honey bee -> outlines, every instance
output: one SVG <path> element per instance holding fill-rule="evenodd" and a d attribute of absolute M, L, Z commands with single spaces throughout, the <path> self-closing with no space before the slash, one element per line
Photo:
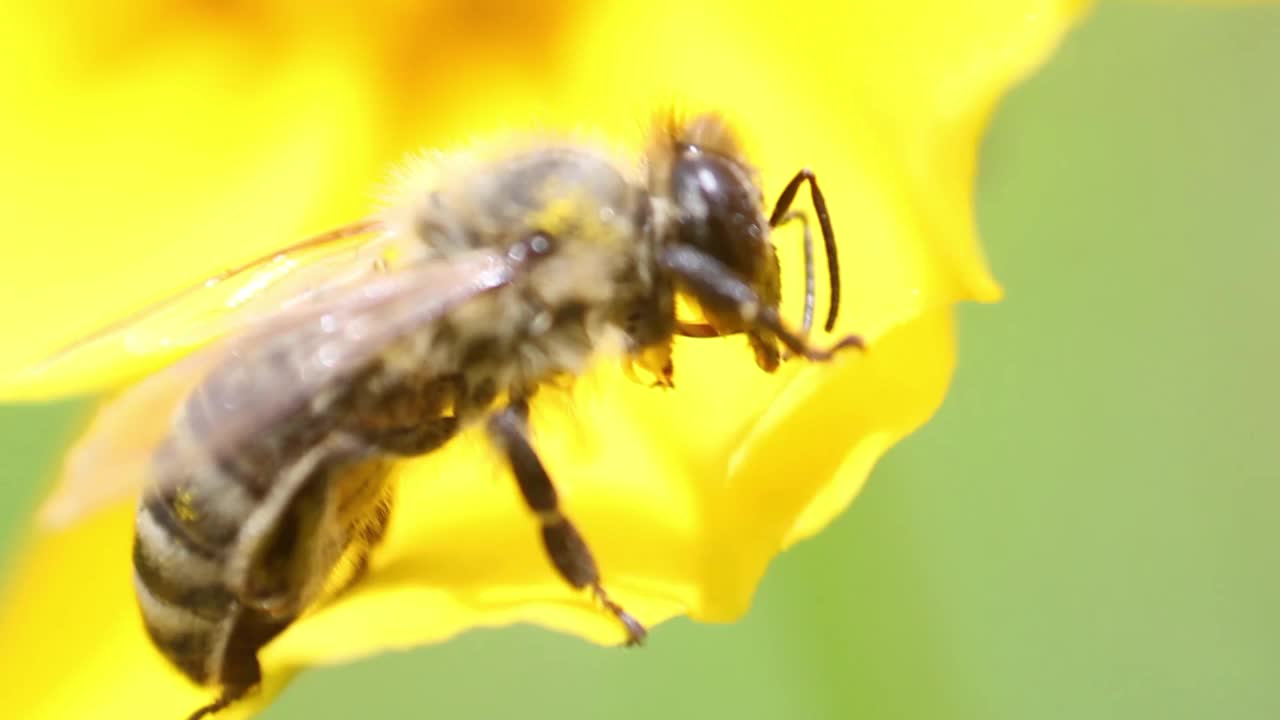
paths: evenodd
<path fill-rule="evenodd" d="M 46 508 L 62 523 L 128 491 L 139 492 L 133 549 L 134 583 L 143 621 L 154 646 L 192 681 L 218 688 L 216 699 L 189 715 L 195 720 L 230 706 L 261 682 L 258 651 L 336 587 L 357 583 L 391 518 L 395 490 L 388 473 L 397 459 L 432 452 L 472 424 L 482 424 L 537 519 L 548 561 L 569 586 L 589 593 L 617 620 L 628 645 L 643 641 L 647 630 L 608 595 L 588 544 L 560 507 L 553 482 L 527 435 L 528 403 L 540 387 L 579 375 L 611 347 L 632 372 L 642 370 L 656 386 L 674 385 L 673 337 L 744 336 L 761 370 L 774 373 L 785 356 L 825 362 L 841 349 L 863 347 L 855 334 L 819 348 L 808 341 L 814 306 L 813 251 L 806 214 L 790 211 L 799 188 L 807 182 L 825 245 L 832 299 L 824 328 L 833 329 L 839 306 L 839 271 L 831 220 L 813 172 L 801 169 L 784 188 L 768 215 L 756 175 L 728 124 L 715 113 L 660 117 L 638 167 L 579 142 L 539 139 L 502 152 L 441 154 L 430 162 L 430 181 L 409 181 L 401 199 L 369 220 L 346 226 L 228 271 L 64 350 L 34 372 L 45 372 L 103 345 L 144 337 L 212 339 L 211 343 L 136 383 L 103 407 L 67 458 L 62 482 Z M 780 318 L 781 280 L 771 229 L 796 218 L 804 221 L 806 300 L 800 331 Z M 696 323 L 677 317 L 677 297 L 701 311 Z M 220 313 L 205 313 L 211 292 L 228 299 Z"/>

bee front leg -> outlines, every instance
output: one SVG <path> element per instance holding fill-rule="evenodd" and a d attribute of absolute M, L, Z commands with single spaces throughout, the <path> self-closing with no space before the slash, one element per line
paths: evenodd
<path fill-rule="evenodd" d="M 775 337 L 794 354 L 812 361 L 828 361 L 840 350 L 851 347 L 864 348 L 863 339 L 857 335 L 846 335 L 828 348 L 820 348 L 812 345 L 800 334 L 785 326 L 776 308 L 762 302 L 755 290 L 715 258 L 692 247 L 676 245 L 664 250 L 659 260 L 660 266 L 680 279 L 685 289 L 696 297 L 701 304 L 723 315 L 734 317 L 745 327 L 766 332 Z"/>
<path fill-rule="evenodd" d="M 528 406 L 522 402 L 516 402 L 493 415 L 488 422 L 488 434 L 508 460 L 526 504 L 535 512 L 542 526 L 543 543 L 550 559 L 560 575 L 574 588 L 590 588 L 597 599 L 621 622 L 627 634 L 626 645 L 639 645 L 648 633 L 643 625 L 612 600 L 603 588 L 596 563 L 584 539 L 559 507 L 557 491 L 525 433 Z"/>

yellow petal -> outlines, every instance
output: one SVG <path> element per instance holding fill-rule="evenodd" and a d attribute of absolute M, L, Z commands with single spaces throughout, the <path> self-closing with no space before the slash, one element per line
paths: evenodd
<path fill-rule="evenodd" d="M 124 315 L 142 303 L 254 254 L 266 239 L 299 239 L 304 228 L 336 211 L 354 218 L 366 202 L 348 191 L 349 176 L 373 177 L 375 132 L 368 89 L 351 68 L 317 53 L 295 57 L 289 63 L 263 67 L 256 59 L 222 51 L 208 43 L 184 42 L 131 61 L 141 65 L 118 71 L 65 69 L 68 80 L 19 90 L 0 122 L 0 147 L 9 165 L 1 188 L 10 236 L 0 277 L 0 303 L 7 308 L 39 308 L 38 312 L 6 312 L 3 322 L 4 337 L 21 339 L 0 358 L 0 378 L 6 377 L 70 339 Z M 24 387 L 10 393 L 38 397 L 44 388 Z M 107 380 L 120 377 L 127 368 L 103 368 Z M 103 381 L 87 377 L 87 387 L 102 387 Z M 73 385 L 51 389 L 62 392 L 84 389 Z"/>
<path fill-rule="evenodd" d="M 950 305 L 961 300 L 999 297 L 974 239 L 971 196 L 977 141 L 997 97 L 1044 58 L 1084 4 L 1067 1 L 828 3 L 805 12 L 777 4 L 663 2 L 557 6 L 550 21 L 533 14 L 500 22 L 446 9 L 383 8 L 383 20 L 281 11 L 276 28 L 308 23 L 272 54 L 250 41 L 252 23 L 237 33 L 233 13 L 212 30 L 150 48 L 145 58 L 88 79 L 50 74 L 14 90 L 31 103 L 65 99 L 0 122 L 0 136 L 29 138 L 17 166 L 64 182 L 15 185 L 18 235 L 58 238 L 57 248 L 4 249 L 0 302 L 46 307 L 58 319 L 6 318 L 8 337 L 23 337 L 31 356 L 158 293 L 169 278 L 189 279 L 261 250 L 264 237 L 282 242 L 358 214 L 375 167 L 419 142 L 431 145 L 517 124 L 590 125 L 636 147 L 636 121 L 669 101 L 722 109 L 739 120 L 772 194 L 802 165 L 816 170 L 840 237 L 846 300 L 840 329 L 865 333 L 873 349 L 820 368 L 790 363 L 775 377 L 762 377 L 740 339 L 680 342 L 676 354 L 678 391 L 663 393 L 632 385 L 613 367 L 600 367 L 569 398 L 541 398 L 534 412 L 535 438 L 571 515 L 593 547 L 612 594 L 646 623 L 685 613 L 707 620 L 732 620 L 744 611 L 769 560 L 786 546 L 819 530 L 854 497 L 880 453 L 928 419 L 944 395 L 954 360 Z M 392 530 L 365 583 L 297 624 L 262 652 L 268 687 L 226 717 L 258 708 L 299 668 L 439 640 L 475 626 L 533 622 L 610 644 L 622 639 L 618 625 L 553 575 L 511 481 L 472 433 L 441 452 L 405 465 Z M 0 610 L 0 693 L 21 717 L 179 717 L 211 696 L 183 683 L 147 644 L 133 604 L 128 564 L 129 512 L 123 509 L 32 544 Z M 788 317 L 797 316 L 798 235 L 781 233 Z M 449 28 L 434 46 L 407 17 Z M 53 30 L 28 45 L 69 53 Z M 79 387 L 99 387 L 112 375 L 103 371 Z M 77 389 L 66 382 L 40 392 Z"/>

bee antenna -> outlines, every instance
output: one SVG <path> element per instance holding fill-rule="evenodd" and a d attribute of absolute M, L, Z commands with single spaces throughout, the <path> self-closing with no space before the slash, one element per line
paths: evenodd
<path fill-rule="evenodd" d="M 801 335 L 807 337 L 812 329 L 816 300 L 816 290 L 814 260 L 814 250 L 809 218 L 805 212 L 798 210 L 792 210 L 783 215 L 775 227 L 780 227 L 792 221 L 799 221 L 803 229 L 804 266 L 805 288 Z"/>
<path fill-rule="evenodd" d="M 823 237 L 828 264 L 830 295 L 830 304 L 829 311 L 824 327 L 828 333 L 833 330 L 838 314 L 840 299 L 840 282 L 838 256 L 833 229 L 824 197 L 811 170 L 804 168 L 797 172 L 780 194 L 771 215 L 769 223 L 771 228 L 775 228 L 785 220 L 801 183 L 807 180 L 810 187 L 812 204 L 817 214 Z M 811 302 L 806 298 L 807 305 Z"/>

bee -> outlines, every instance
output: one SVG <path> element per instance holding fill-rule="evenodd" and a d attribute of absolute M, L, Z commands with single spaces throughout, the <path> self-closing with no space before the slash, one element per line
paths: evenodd
<path fill-rule="evenodd" d="M 262 681 L 258 652 L 310 608 L 360 579 L 391 520 L 395 488 L 388 475 L 396 460 L 432 452 L 471 425 L 482 425 L 537 520 L 548 561 L 570 587 L 591 593 L 633 645 L 643 641 L 647 629 L 609 596 L 588 544 L 561 508 L 553 482 L 528 436 L 529 401 L 541 388 L 579 375 L 610 351 L 657 386 L 674 386 L 673 339 L 743 335 L 760 369 L 772 374 L 787 357 L 828 362 L 839 350 L 864 347 L 859 335 L 847 335 L 822 348 L 809 342 L 816 293 L 808 216 L 790 208 L 806 182 L 825 244 L 831 296 L 825 328 L 830 333 L 837 319 L 840 286 L 835 240 L 826 204 L 813 173 L 802 169 L 787 183 L 768 215 L 758 179 L 725 119 L 713 113 L 681 118 L 673 114 L 660 117 L 639 165 L 629 166 L 597 147 L 539 138 L 501 152 L 441 154 L 429 163 L 429 179 L 408 181 L 400 199 L 376 215 L 229 270 L 56 354 L 37 374 L 109 346 L 159 337 L 163 344 L 212 341 L 133 385 L 103 406 L 70 454 L 46 516 L 62 523 L 126 492 L 139 492 L 133 549 L 134 585 L 143 623 L 156 648 L 188 678 L 219 693 L 188 720 L 216 713 L 244 696 Z M 805 222 L 805 314 L 798 332 L 780 318 L 781 272 L 770 230 L 795 218 Z M 701 311 L 695 322 L 677 316 L 677 298 Z M 221 313 L 207 313 L 210 296 L 225 298 Z"/>

